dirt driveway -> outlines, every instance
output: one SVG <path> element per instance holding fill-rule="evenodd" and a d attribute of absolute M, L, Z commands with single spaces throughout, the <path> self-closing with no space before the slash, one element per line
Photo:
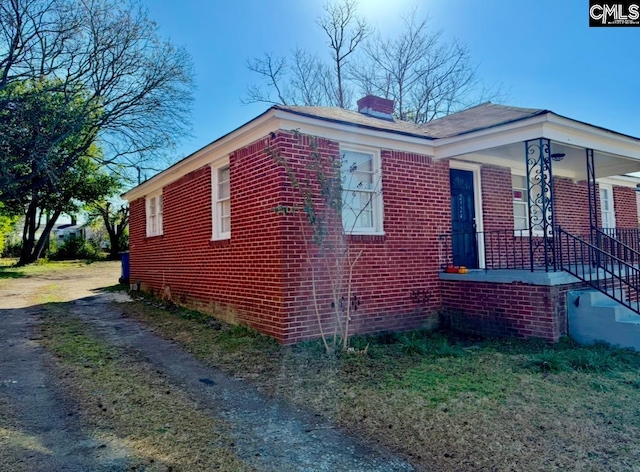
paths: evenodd
<path fill-rule="evenodd" d="M 70 399 L 64 383 L 55 377 L 60 371 L 49 351 L 45 350 L 37 333 L 44 309 L 42 304 L 49 301 L 64 302 L 68 314 L 90 327 L 95 334 L 112 345 L 136 350 L 152 370 L 193 401 L 201 415 L 224 421 L 229 427 L 233 452 L 250 469 L 269 471 L 391 471 L 415 470 L 410 464 L 386 451 L 344 435 L 316 416 L 265 396 L 249 385 L 230 378 L 221 371 L 205 366 L 173 344 L 159 337 L 138 322 L 124 316 L 117 304 L 126 302 L 121 293 L 102 292 L 101 288 L 114 285 L 119 275 L 119 263 L 97 263 L 53 272 L 43 271 L 28 277 L 0 280 L 0 316 L 3 328 L 0 332 L 0 461 L 4 461 L 3 470 L 145 470 L 140 465 L 132 466 L 132 452 L 123 444 L 116 446 L 99 440 L 90 427 L 90 422 Z M 156 463 L 152 470 L 175 470 L 170 466 L 159 469 Z"/>

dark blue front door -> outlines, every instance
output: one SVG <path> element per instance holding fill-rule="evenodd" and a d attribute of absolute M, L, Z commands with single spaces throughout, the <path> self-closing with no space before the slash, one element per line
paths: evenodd
<path fill-rule="evenodd" d="M 450 169 L 451 204 L 452 228 L 452 242 L 453 264 L 457 266 L 464 266 L 468 268 L 478 268 L 478 259 L 475 218 L 473 172 L 464 170 Z"/>

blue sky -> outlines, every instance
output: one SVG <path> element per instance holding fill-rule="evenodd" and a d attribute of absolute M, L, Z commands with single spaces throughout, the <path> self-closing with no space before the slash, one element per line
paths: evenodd
<path fill-rule="evenodd" d="M 400 14 L 417 5 L 420 16 L 429 15 L 433 29 L 442 30 L 444 40 L 457 39 L 468 46 L 478 66 L 478 76 L 488 84 L 500 83 L 509 92 L 508 105 L 549 109 L 559 114 L 635 136 L 640 136 L 640 62 L 636 53 L 640 42 L 640 27 L 620 28 L 588 28 L 588 0 L 364 0 L 360 0 L 360 13 L 385 34 L 392 34 L 401 27 Z M 161 34 L 187 49 L 193 57 L 198 89 L 195 96 L 193 138 L 184 140 L 176 158 L 183 157 L 236 128 L 266 110 L 267 104 L 242 105 L 241 100 L 247 87 L 258 79 L 246 67 L 246 61 L 265 52 L 284 54 L 295 46 L 328 55 L 323 34 L 314 23 L 322 8 L 324 0 L 141 0 L 149 9 L 149 16 L 159 24 Z"/>

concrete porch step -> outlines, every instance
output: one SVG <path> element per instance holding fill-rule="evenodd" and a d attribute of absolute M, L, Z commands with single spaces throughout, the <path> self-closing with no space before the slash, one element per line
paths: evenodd
<path fill-rule="evenodd" d="M 567 307 L 569 335 L 581 344 L 592 344 L 597 341 L 603 341 L 612 345 L 622 347 L 629 347 L 640 351 L 640 316 L 628 308 L 604 294 L 596 290 L 584 290 L 580 291 L 571 291 L 567 293 Z"/>

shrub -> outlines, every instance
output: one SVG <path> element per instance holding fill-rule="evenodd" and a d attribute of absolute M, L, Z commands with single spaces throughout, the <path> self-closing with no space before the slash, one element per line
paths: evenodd
<path fill-rule="evenodd" d="M 76 238 L 64 242 L 51 253 L 50 260 L 62 260 L 85 259 L 95 260 L 100 258 L 100 250 L 84 238 Z"/>
<path fill-rule="evenodd" d="M 22 244 L 21 240 L 16 242 L 7 242 L 4 247 L 2 251 L 2 257 L 9 258 L 15 258 L 20 257 L 21 252 L 22 248 Z"/>

